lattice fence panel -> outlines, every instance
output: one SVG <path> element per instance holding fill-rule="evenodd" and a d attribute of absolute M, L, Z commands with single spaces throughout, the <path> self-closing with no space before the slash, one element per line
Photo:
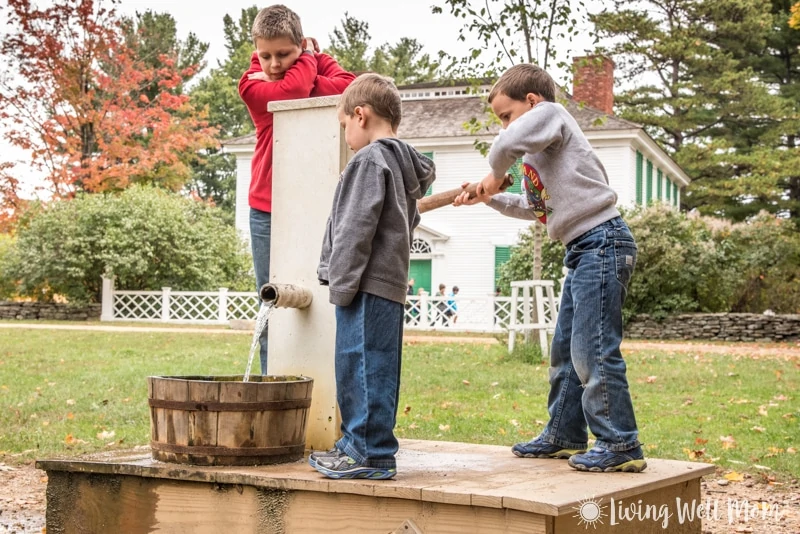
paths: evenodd
<path fill-rule="evenodd" d="M 129 293 L 115 292 L 114 297 L 113 306 L 115 319 L 144 320 L 160 320 L 162 315 L 162 292 L 145 292 Z"/>
<path fill-rule="evenodd" d="M 255 320 L 260 306 L 260 300 L 255 293 L 228 293 L 228 304 L 227 309 L 228 319 L 245 320 Z"/>
<path fill-rule="evenodd" d="M 217 293 L 209 294 L 178 294 L 172 293 L 170 300 L 170 312 L 169 316 L 171 320 L 192 320 L 211 321 L 218 320 L 219 314 L 219 296 Z"/>

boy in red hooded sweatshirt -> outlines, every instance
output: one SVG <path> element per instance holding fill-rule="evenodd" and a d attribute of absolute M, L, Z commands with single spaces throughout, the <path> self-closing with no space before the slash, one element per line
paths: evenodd
<path fill-rule="evenodd" d="M 340 94 L 355 79 L 354 75 L 342 69 L 331 56 L 319 53 L 318 43 L 312 38 L 304 38 L 299 16 L 284 5 L 274 5 L 261 10 L 253 22 L 252 35 L 256 49 L 252 56 L 249 70 L 243 74 L 238 87 L 240 96 L 246 105 L 256 128 L 256 146 L 251 166 L 251 179 L 248 198 L 250 209 L 250 237 L 257 289 L 269 282 L 270 244 L 272 199 L 273 115 L 267 109 L 269 102 Z M 267 329 L 265 328 L 260 337 L 260 351 L 261 373 L 267 375 Z"/>

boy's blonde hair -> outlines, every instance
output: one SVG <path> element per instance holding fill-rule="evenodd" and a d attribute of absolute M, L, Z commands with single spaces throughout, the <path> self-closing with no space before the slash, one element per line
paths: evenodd
<path fill-rule="evenodd" d="M 401 121 L 401 102 L 400 93 L 390 78 L 373 73 L 367 73 L 359 76 L 346 88 L 342 95 L 339 106 L 343 113 L 349 117 L 353 116 L 356 106 L 369 106 L 375 114 L 389 121 L 393 131 L 397 131 Z"/>
<path fill-rule="evenodd" d="M 257 15 L 253 23 L 252 30 L 252 38 L 254 43 L 259 39 L 263 39 L 267 40 L 284 37 L 289 39 L 298 46 L 302 46 L 303 32 L 299 16 L 293 11 L 284 5 L 276 4 L 260 10 Z"/>
<path fill-rule="evenodd" d="M 524 101 L 528 93 L 536 94 L 550 102 L 555 102 L 555 83 L 550 75 L 538 66 L 530 64 L 520 64 L 512 67 L 504 73 L 491 89 L 488 98 L 489 104 L 498 94 L 503 94 L 514 100 Z"/>

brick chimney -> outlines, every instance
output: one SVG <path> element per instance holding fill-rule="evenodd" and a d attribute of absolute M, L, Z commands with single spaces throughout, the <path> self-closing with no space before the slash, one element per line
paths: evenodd
<path fill-rule="evenodd" d="M 609 115 L 613 114 L 614 95 L 613 90 L 614 78 L 613 74 L 614 64 L 611 59 L 601 55 L 593 55 L 573 58 L 573 100 L 597 109 Z"/>

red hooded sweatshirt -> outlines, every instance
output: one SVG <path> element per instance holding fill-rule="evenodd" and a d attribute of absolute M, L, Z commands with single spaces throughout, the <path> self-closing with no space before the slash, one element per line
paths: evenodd
<path fill-rule="evenodd" d="M 273 114 L 267 111 L 268 103 L 272 101 L 287 100 L 341 94 L 348 85 L 355 79 L 355 75 L 342 69 L 332 57 L 326 54 L 312 54 L 304 52 L 286 72 L 282 80 L 274 82 L 266 82 L 262 80 L 248 80 L 248 74 L 262 71 L 257 54 L 253 53 L 249 70 L 243 74 L 238 86 L 239 93 L 246 105 L 256 128 L 256 145 L 251 167 L 251 179 L 248 198 L 250 207 L 262 211 L 271 213 L 272 199 L 273 123 Z"/>

